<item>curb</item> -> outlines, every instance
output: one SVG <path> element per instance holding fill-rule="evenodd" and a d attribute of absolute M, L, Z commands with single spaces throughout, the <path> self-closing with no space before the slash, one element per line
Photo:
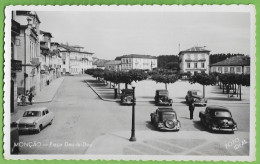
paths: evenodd
<path fill-rule="evenodd" d="M 115 102 L 120 102 L 120 100 L 106 99 L 101 96 L 94 88 L 95 87 L 92 87 L 86 80 L 87 85 L 93 90 L 100 99 L 104 101 Z M 236 101 L 230 102 L 226 102 L 226 103 L 221 101 L 221 104 L 250 104 L 250 102 L 240 102 Z M 183 104 L 183 102 L 181 101 L 178 102 L 178 101 L 172 103 L 175 104 Z M 138 101 L 138 99 L 136 102 L 150 102 L 146 100 L 140 100 Z M 220 101 L 219 101 L 214 102 L 213 100 L 213 103 L 220 103 Z"/>
<path fill-rule="evenodd" d="M 63 78 L 60 83 L 60 84 L 56 90 L 52 98 L 50 99 L 52 100 L 45 101 L 41 101 L 35 102 L 32 104 L 46 103 L 52 102 L 58 91 L 65 78 L 63 77 L 61 78 Z"/>
<path fill-rule="evenodd" d="M 91 88 L 100 99 L 104 101 L 115 102 L 120 102 L 120 100 L 116 100 L 106 99 L 104 98 L 100 95 L 99 94 L 86 80 L 87 85 Z"/>

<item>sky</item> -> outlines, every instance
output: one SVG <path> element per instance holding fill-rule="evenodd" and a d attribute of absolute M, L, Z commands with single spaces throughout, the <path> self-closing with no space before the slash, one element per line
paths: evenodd
<path fill-rule="evenodd" d="M 220 53 L 241 53 L 246 55 L 250 55 L 250 17 L 249 13 L 229 12 L 224 13 L 212 12 L 138 12 L 134 12 L 106 11 L 108 12 L 94 11 L 90 12 L 82 11 L 77 12 L 73 11 L 36 11 L 41 22 L 40 29 L 51 33 L 53 36 L 52 41 L 85 47 L 86 51 L 94 53 L 94 57 L 113 60 L 115 57 L 130 54 L 143 54 L 156 56 L 163 55 L 177 55 L 180 50 L 188 49 L 194 46 L 206 46 L 206 49 L 210 50 L 211 54 Z"/>

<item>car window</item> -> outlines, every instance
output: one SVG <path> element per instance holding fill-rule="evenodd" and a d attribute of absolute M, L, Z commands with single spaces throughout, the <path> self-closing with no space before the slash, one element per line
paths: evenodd
<path fill-rule="evenodd" d="M 44 116 L 45 115 L 45 111 L 42 111 L 42 115 Z"/>
<path fill-rule="evenodd" d="M 216 111 L 215 114 L 216 117 L 231 117 L 231 113 L 226 111 Z"/>
<path fill-rule="evenodd" d="M 45 110 L 45 113 L 48 114 L 50 112 L 47 110 Z"/>
<path fill-rule="evenodd" d="M 23 116 L 24 117 L 37 117 L 41 116 L 41 112 L 39 111 L 26 111 Z"/>

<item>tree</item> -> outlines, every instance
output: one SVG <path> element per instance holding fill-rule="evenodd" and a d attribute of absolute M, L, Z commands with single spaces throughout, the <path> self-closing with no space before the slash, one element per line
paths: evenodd
<path fill-rule="evenodd" d="M 175 83 L 178 79 L 179 76 L 174 74 L 175 75 L 160 74 L 155 74 L 153 75 L 152 76 L 152 80 L 156 82 L 157 83 L 163 83 L 165 84 L 165 88 L 167 91 L 167 84 L 171 83 Z"/>
<path fill-rule="evenodd" d="M 133 81 L 138 82 L 136 81 L 141 81 L 147 79 L 148 75 L 148 74 L 141 70 L 133 69 L 135 70 L 131 70 L 127 72 L 125 72 L 121 71 L 119 75 L 120 77 L 120 83 L 125 83 L 125 88 L 126 90 L 129 83 L 130 85 Z"/>
<path fill-rule="evenodd" d="M 204 73 L 197 73 L 195 74 L 189 78 L 189 81 L 191 84 L 198 83 L 202 85 L 203 85 L 203 98 L 205 98 L 205 86 L 212 85 L 214 85 L 216 81 L 216 78 L 212 75 L 211 75 Z"/>

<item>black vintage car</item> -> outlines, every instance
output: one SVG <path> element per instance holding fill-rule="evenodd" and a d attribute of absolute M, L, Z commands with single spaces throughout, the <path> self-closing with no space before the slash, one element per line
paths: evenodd
<path fill-rule="evenodd" d="M 155 97 L 154 96 L 155 104 L 158 105 L 164 105 L 168 106 L 166 105 L 171 106 L 173 102 L 173 101 L 170 97 L 169 99 L 169 94 L 168 90 L 156 90 Z"/>
<path fill-rule="evenodd" d="M 188 94 L 185 96 L 186 103 L 188 104 L 192 102 L 196 105 L 200 105 L 205 106 L 207 105 L 207 99 L 203 98 L 202 92 L 199 90 L 190 90 L 186 93 Z"/>
<path fill-rule="evenodd" d="M 226 131 L 233 132 L 237 130 L 237 125 L 236 123 L 232 117 L 231 113 L 227 108 L 220 106 L 208 106 L 204 112 L 200 112 L 199 115 L 201 122 L 201 123 L 211 131 Z"/>
<path fill-rule="evenodd" d="M 120 99 L 121 99 L 121 104 L 124 105 L 131 105 L 133 102 L 133 90 L 131 89 L 124 89 L 120 90 L 122 91 Z"/>
<path fill-rule="evenodd" d="M 180 121 L 178 120 L 176 112 L 172 109 L 174 108 L 157 108 L 156 111 L 150 114 L 151 118 L 151 122 L 154 126 L 160 130 L 175 131 L 179 131 L 181 126 L 180 123 Z"/>

